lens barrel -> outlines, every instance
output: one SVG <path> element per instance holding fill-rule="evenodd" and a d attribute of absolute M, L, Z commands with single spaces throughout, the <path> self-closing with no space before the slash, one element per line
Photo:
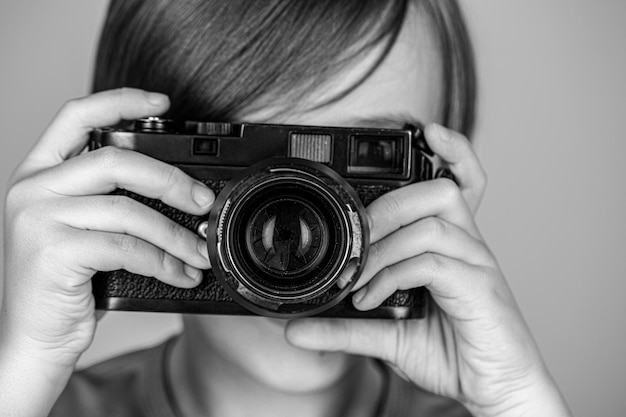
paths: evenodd
<path fill-rule="evenodd" d="M 209 216 L 207 238 L 211 263 L 215 275 L 233 299 L 254 313 L 275 317 L 292 318 L 317 314 L 337 304 L 350 292 L 365 264 L 369 234 L 364 208 L 356 193 L 348 183 L 333 170 L 322 164 L 298 158 L 272 158 L 247 168 L 227 184 L 219 194 Z M 349 283 L 341 288 L 337 284 L 342 274 L 348 275 Z"/>

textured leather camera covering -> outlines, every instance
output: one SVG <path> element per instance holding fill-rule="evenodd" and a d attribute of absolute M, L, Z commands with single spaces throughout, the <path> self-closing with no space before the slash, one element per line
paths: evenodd
<path fill-rule="evenodd" d="M 93 291 L 97 308 L 115 310 L 169 312 L 185 313 L 246 315 L 251 313 L 233 300 L 218 282 L 210 270 L 205 271 L 202 283 L 194 289 L 183 289 L 171 286 L 155 279 L 130 273 L 123 269 L 106 273 L 100 272 L 93 277 Z M 397 291 L 376 309 L 369 311 L 358 311 L 352 304 L 350 296 L 343 300 L 337 305 L 321 314 L 321 316 L 355 318 L 424 318 L 427 306 L 427 293 L 423 287 L 408 291 Z"/>

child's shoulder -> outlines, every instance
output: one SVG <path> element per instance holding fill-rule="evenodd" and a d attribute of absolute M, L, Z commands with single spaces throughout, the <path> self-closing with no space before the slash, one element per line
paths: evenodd
<path fill-rule="evenodd" d="M 77 372 L 73 375 L 52 411 L 49 417 L 60 417 L 88 415 L 94 417 L 114 416 L 119 417 L 176 417 L 175 407 L 166 382 L 167 374 L 165 363 L 168 352 L 175 339 L 172 338 L 156 346 L 124 354 L 102 362 Z M 468 411 L 456 401 L 427 392 L 400 377 L 382 362 L 378 362 L 386 378 L 385 388 L 378 413 L 380 417 L 408 417 L 413 416 L 444 417 L 471 417 Z"/>
<path fill-rule="evenodd" d="M 164 364 L 167 351 L 173 339 L 153 347 L 124 354 L 102 362 L 74 373 L 53 409 L 49 417 L 85 416 L 100 417 L 108 416 L 125 417 L 176 417 L 171 405 L 170 396 L 165 381 L 165 369 Z"/>

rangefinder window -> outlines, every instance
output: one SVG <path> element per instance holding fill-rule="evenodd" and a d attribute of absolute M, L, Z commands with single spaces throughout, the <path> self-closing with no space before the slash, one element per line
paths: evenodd
<path fill-rule="evenodd" d="M 316 162 L 325 163 L 331 163 L 332 149 L 333 144 L 332 139 L 332 135 L 328 134 L 311 133 L 303 132 L 294 132 L 290 134 L 290 149 L 289 156 L 306 159 Z"/>
<path fill-rule="evenodd" d="M 193 155 L 202 155 L 217 156 L 219 147 L 217 138 L 201 138 L 197 137 L 193 139 Z"/>
<path fill-rule="evenodd" d="M 394 174 L 402 174 L 404 167 L 404 151 L 403 137 L 399 136 L 388 136 L 352 135 L 350 141 L 351 145 L 348 171 L 352 173 L 367 174 L 381 174 L 385 173 Z"/>

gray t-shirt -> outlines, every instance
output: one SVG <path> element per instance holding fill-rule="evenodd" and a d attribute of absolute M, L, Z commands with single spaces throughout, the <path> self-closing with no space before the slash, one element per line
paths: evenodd
<path fill-rule="evenodd" d="M 125 354 L 77 372 L 73 376 L 51 412 L 49 417 L 182 417 L 166 381 L 166 374 L 164 366 L 168 350 L 174 339 L 170 339 L 158 346 Z M 386 388 L 378 413 L 379 417 L 441 417 L 471 417 L 468 411 L 456 401 L 428 393 L 401 378 L 386 366 L 381 363 L 387 379 Z"/>

